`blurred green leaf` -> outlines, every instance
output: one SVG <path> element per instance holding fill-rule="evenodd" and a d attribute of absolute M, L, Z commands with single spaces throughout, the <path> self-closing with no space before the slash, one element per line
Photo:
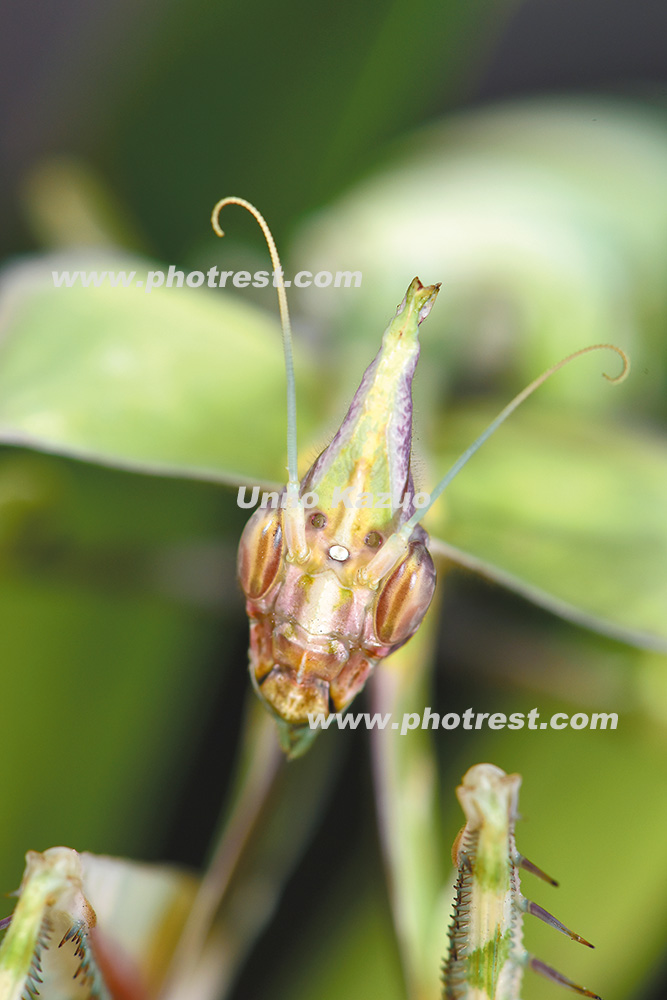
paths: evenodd
<path fill-rule="evenodd" d="M 587 344 L 613 341 L 629 351 L 636 370 L 645 376 L 628 383 L 628 397 L 635 409 L 664 408 L 666 365 L 663 334 L 667 317 L 664 266 L 667 255 L 667 199 L 663 182 L 667 165 L 667 117 L 662 109 L 613 99 L 612 98 L 536 99 L 463 113 L 407 136 L 370 175 L 327 208 L 313 215 L 298 232 L 291 258 L 318 269 L 362 271 L 364 284 L 358 289 L 303 289 L 298 297 L 302 310 L 322 321 L 356 358 L 355 340 L 378 323 L 415 273 L 428 282 L 442 280 L 442 291 L 422 336 L 430 360 L 428 381 L 422 380 L 435 407 L 456 382 L 475 385 L 503 382 L 510 395 L 559 358 Z M 591 385 L 582 369 L 573 368 L 540 391 L 542 396 L 577 402 L 584 398 L 602 409 L 619 406 L 600 386 Z"/>
<path fill-rule="evenodd" d="M 249 304 L 199 289 L 157 288 L 147 295 L 142 287 L 54 288 L 50 271 L 63 269 L 134 270 L 144 280 L 150 261 L 83 257 L 50 257 L 7 272 L 0 308 L 0 440 L 142 471 L 194 477 L 235 484 L 249 484 L 263 478 L 284 479 L 285 429 L 285 389 L 280 332 L 277 321 Z M 315 385 L 299 392 L 299 421 L 306 434 L 313 421 Z M 297 368 L 303 379 L 304 363 Z"/>
<path fill-rule="evenodd" d="M 233 589 L 233 546 L 226 557 L 222 543 L 227 522 L 238 532 L 237 506 L 212 485 L 138 476 L 5 448 L 0 455 L 0 582 L 3 761 L 0 795 L 8 821 L 0 833 L 0 886 L 10 890 L 18 883 L 25 851 L 63 844 L 103 853 L 155 857 L 164 844 L 164 818 L 198 744 L 198 733 L 212 696 L 228 668 L 225 658 L 217 655 L 212 676 L 211 662 L 221 629 L 229 632 L 243 605 Z M 217 621 L 207 610 L 222 605 Z M 212 558 L 205 554 L 214 541 Z M 13 505 L 11 519 L 3 515 Z"/>
<path fill-rule="evenodd" d="M 164 600 L 92 593 L 86 587 L 46 581 L 42 586 L 6 578 L 0 585 L 0 598 L 3 607 L 2 648 L 3 666 L 2 720 L 5 749 L 0 791 L 4 809 L 14 820 L 3 832 L 1 884 L 11 886 L 17 877 L 8 873 L 28 847 L 38 849 L 60 843 L 74 843 L 100 851 L 130 853 L 148 848 L 141 832 L 157 799 L 165 797 L 167 767 L 178 773 L 181 744 L 199 700 L 184 665 L 198 660 L 210 633 Z"/>
<path fill-rule="evenodd" d="M 667 652 L 667 525 L 664 514 L 667 491 L 667 446 L 649 434 L 591 421 L 584 423 L 561 410 L 534 412 L 531 405 L 516 415 L 449 488 L 430 528 L 456 547 L 514 576 L 523 586 L 522 592 L 529 597 L 531 585 L 587 614 L 621 638 Z M 437 464 L 445 470 L 494 416 L 471 405 L 451 414 L 441 433 L 447 448 Z M 551 609 L 548 599 L 536 600 Z"/>

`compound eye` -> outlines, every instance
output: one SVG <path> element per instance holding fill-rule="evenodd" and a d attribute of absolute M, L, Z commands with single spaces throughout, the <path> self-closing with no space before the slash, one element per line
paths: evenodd
<path fill-rule="evenodd" d="M 280 510 L 259 508 L 252 516 L 246 525 L 240 541 L 237 560 L 238 577 L 242 588 L 247 598 L 256 599 L 264 595 L 275 581 L 281 567 L 283 552 L 283 541 Z"/>
<path fill-rule="evenodd" d="M 383 644 L 394 647 L 403 643 L 417 631 L 430 604 L 434 593 L 436 575 L 432 559 L 425 545 L 421 542 L 412 544 L 405 559 L 394 570 L 383 585 L 378 596 L 375 611 L 375 629 L 377 637 Z"/>
<path fill-rule="evenodd" d="M 320 529 L 325 527 L 327 523 L 327 517 L 322 513 L 319 512 L 312 515 L 310 519 L 310 522 L 313 527 L 317 529 Z"/>
<path fill-rule="evenodd" d="M 380 532 L 373 530 L 365 537 L 364 541 L 367 546 L 372 549 L 376 549 L 380 547 L 383 542 L 383 538 Z"/>

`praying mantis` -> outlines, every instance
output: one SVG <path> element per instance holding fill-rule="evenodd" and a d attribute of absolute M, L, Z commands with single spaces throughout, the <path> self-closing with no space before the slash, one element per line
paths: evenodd
<path fill-rule="evenodd" d="M 212 213 L 212 227 L 220 237 L 219 212 L 234 203 L 254 215 L 266 239 L 277 281 L 286 371 L 288 480 L 276 508 L 259 508 L 248 522 L 239 545 L 238 570 L 250 624 L 250 677 L 261 700 L 276 718 L 282 747 L 293 758 L 306 751 L 316 732 L 308 726 L 308 715 L 344 710 L 364 686 L 378 662 L 407 642 L 421 625 L 435 589 L 435 569 L 422 519 L 469 459 L 523 401 L 562 367 L 590 351 L 612 350 L 624 364 L 619 375 L 606 380 L 616 384 L 627 376 L 630 361 L 616 345 L 598 344 L 582 348 L 548 368 L 517 395 L 459 458 L 418 508 L 411 464 L 412 429 L 412 382 L 419 355 L 419 327 L 431 311 L 440 287 L 413 280 L 383 336 L 382 347 L 366 371 L 337 433 L 300 480 L 297 467 L 296 403 L 291 329 L 282 268 L 271 231 L 261 213 L 246 200 L 232 196 L 218 201 Z M 318 506 L 308 510 L 305 500 L 312 496 Z"/>
<path fill-rule="evenodd" d="M 523 914 L 528 912 L 581 944 L 593 947 L 588 941 L 571 931 L 545 910 L 521 895 L 519 870 L 524 869 L 556 887 L 558 883 L 519 853 L 516 847 L 515 832 L 521 775 L 508 774 L 493 764 L 481 764 L 470 767 L 456 793 L 467 819 L 453 846 L 452 859 L 457 871 L 453 912 L 449 932 L 449 951 L 443 967 L 443 1000 L 516 1000 L 520 995 L 523 970 L 527 966 L 550 980 L 592 1000 L 601 1000 L 598 995 L 578 985 L 527 952 L 522 941 Z"/>

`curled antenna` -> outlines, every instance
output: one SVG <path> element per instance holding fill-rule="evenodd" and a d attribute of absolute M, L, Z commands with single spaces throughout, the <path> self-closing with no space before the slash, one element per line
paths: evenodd
<path fill-rule="evenodd" d="M 612 344 L 597 344 L 583 348 L 569 355 L 545 371 L 518 394 L 498 415 L 487 427 L 472 445 L 460 456 L 433 490 L 429 504 L 424 508 L 417 510 L 412 516 L 399 530 L 398 534 L 406 541 L 415 527 L 423 518 L 443 492 L 469 460 L 489 438 L 504 422 L 530 395 L 556 372 L 580 356 L 596 350 L 612 350 L 619 356 L 623 364 L 622 371 L 615 377 L 603 372 L 603 377 L 615 385 L 623 381 L 629 372 L 630 364 L 628 357 L 622 349 Z"/>
<path fill-rule="evenodd" d="M 225 235 L 219 223 L 220 212 L 227 205 L 234 204 L 246 209 L 255 218 L 263 232 L 269 250 L 274 273 L 274 284 L 277 288 L 281 320 L 287 389 L 287 447 L 288 463 L 287 506 L 284 512 L 283 523 L 288 560 L 294 562 L 304 562 L 309 553 L 305 533 L 305 512 L 299 496 L 300 487 L 298 475 L 296 417 L 296 398 L 291 326 L 281 263 L 273 237 L 267 222 L 255 206 L 246 200 L 235 196 L 230 196 L 219 200 L 212 211 L 211 224 L 216 234 L 221 237 Z"/>
<path fill-rule="evenodd" d="M 244 208 L 253 215 L 263 232 L 269 251 L 274 273 L 274 282 L 277 288 L 281 320 L 287 387 L 287 446 L 289 483 L 298 485 L 296 419 L 296 399 L 291 326 L 281 263 L 273 236 L 265 219 L 255 206 L 246 200 L 235 196 L 230 196 L 219 200 L 212 211 L 211 222 L 214 231 L 220 237 L 225 236 L 218 220 L 220 213 L 226 205 L 234 204 Z"/>

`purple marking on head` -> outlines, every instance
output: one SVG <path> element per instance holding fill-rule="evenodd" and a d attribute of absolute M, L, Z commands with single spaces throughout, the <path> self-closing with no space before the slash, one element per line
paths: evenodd
<path fill-rule="evenodd" d="M 424 286 L 416 277 L 412 282 L 393 319 L 385 331 L 380 350 L 366 370 L 340 427 L 329 445 L 316 460 L 302 482 L 302 490 L 324 490 L 324 495 L 338 485 L 325 481 L 335 464 L 338 476 L 348 465 L 345 449 L 350 448 L 349 471 L 363 448 L 363 441 L 371 426 L 375 441 L 379 437 L 377 453 L 371 458 L 373 489 L 388 491 L 399 506 L 394 508 L 392 516 L 400 525 L 414 513 L 414 505 L 410 501 L 409 509 L 403 510 L 402 501 L 406 493 L 414 494 L 410 465 L 413 415 L 412 383 L 420 351 L 418 327 L 428 314 L 438 292 L 439 285 Z"/>
<path fill-rule="evenodd" d="M 411 362 L 401 373 L 396 385 L 393 408 L 387 422 L 387 453 L 390 464 L 390 479 L 396 492 L 403 495 L 408 488 L 413 494 L 410 461 L 412 441 L 412 424 L 413 408 L 411 388 L 419 355 L 419 345 Z M 301 484 L 304 489 L 312 488 L 325 475 L 338 454 L 349 442 L 371 386 L 383 352 L 383 347 L 367 368 L 345 416 L 333 439 L 316 460 Z M 401 512 L 400 523 L 408 519 L 412 511 Z"/>
<path fill-rule="evenodd" d="M 402 493 L 408 490 L 414 495 L 410 463 L 412 444 L 412 426 L 413 416 L 412 383 L 419 355 L 419 348 L 411 366 L 402 373 L 402 377 L 397 387 L 393 412 L 388 424 L 388 451 L 392 459 L 392 481 L 402 484 Z M 411 503 L 410 513 L 404 511 L 400 519 L 401 523 L 411 515 L 413 508 Z"/>

